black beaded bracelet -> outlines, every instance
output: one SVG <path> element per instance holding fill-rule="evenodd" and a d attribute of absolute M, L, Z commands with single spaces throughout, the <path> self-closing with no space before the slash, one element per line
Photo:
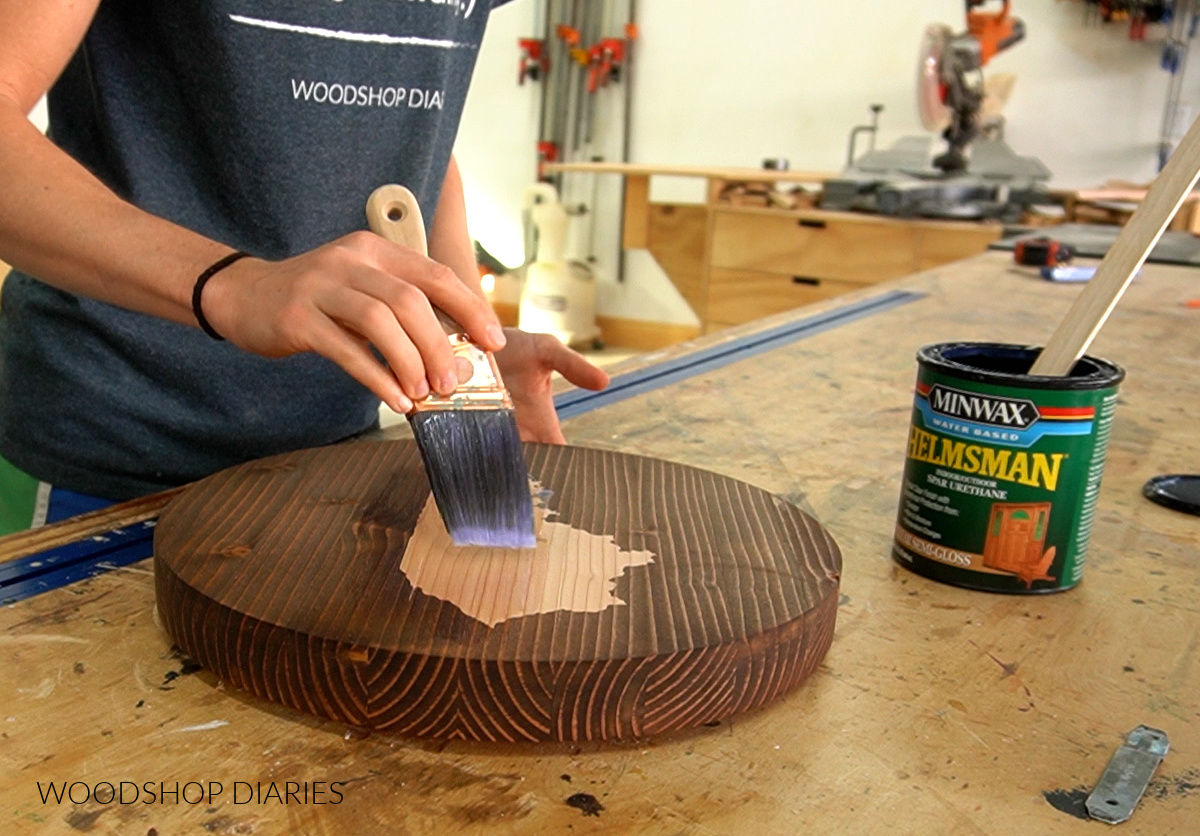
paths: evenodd
<path fill-rule="evenodd" d="M 203 290 L 208 281 L 217 273 L 240 259 L 249 256 L 248 252 L 236 251 L 226 255 L 211 265 L 200 274 L 194 285 L 192 296 L 192 307 L 193 313 L 202 330 L 214 340 L 223 341 L 224 338 L 215 331 L 204 315 L 201 304 L 201 299 Z"/>

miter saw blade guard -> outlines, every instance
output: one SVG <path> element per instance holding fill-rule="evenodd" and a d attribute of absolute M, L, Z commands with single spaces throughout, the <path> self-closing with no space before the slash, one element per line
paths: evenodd
<path fill-rule="evenodd" d="M 1009 15 L 1009 0 L 1004 0 L 998 12 L 975 11 L 989 0 L 966 0 L 967 30 L 956 35 L 946 24 L 933 24 L 927 27 L 922 38 L 918 67 L 918 109 L 923 126 L 928 130 L 941 132 L 950 147 L 934 160 L 935 167 L 949 175 L 961 174 L 967 167 L 966 149 L 979 133 L 984 91 L 982 69 L 994 55 L 1010 47 L 1024 38 L 1026 28 L 1021 20 Z"/>
<path fill-rule="evenodd" d="M 917 91 L 917 104 L 922 126 L 929 131 L 941 132 L 949 126 L 951 114 L 945 102 L 946 87 L 941 78 L 942 60 L 947 43 L 953 36 L 952 30 L 946 24 L 931 24 L 926 29 L 922 38 L 918 68 Z"/>
<path fill-rule="evenodd" d="M 1017 156 L 996 130 L 986 131 L 983 118 L 986 93 L 982 70 L 992 57 L 1025 38 L 1024 22 L 1009 14 L 1010 0 L 999 0 L 999 9 L 980 11 L 979 7 L 996 4 L 996 0 L 966 0 L 967 30 L 957 33 L 941 22 L 927 26 L 922 37 L 918 67 L 917 104 L 922 126 L 945 139 L 949 147 L 930 161 L 931 136 L 904 138 L 891 148 L 851 158 L 842 177 L 825 182 L 821 200 L 822 208 L 876 212 L 893 216 L 1017 220 L 1028 205 L 1049 201 L 1044 185 L 1051 174 L 1038 159 Z M 972 147 L 969 174 L 966 149 Z"/>

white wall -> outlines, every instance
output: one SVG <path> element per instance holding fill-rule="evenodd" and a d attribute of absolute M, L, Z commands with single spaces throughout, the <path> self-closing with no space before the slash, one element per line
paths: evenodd
<path fill-rule="evenodd" d="M 635 106 L 633 155 L 637 161 L 758 165 L 763 157 L 787 156 L 795 167 L 837 171 L 844 165 L 849 129 L 868 121 L 871 102 L 884 104 L 879 141 L 886 146 L 899 137 L 923 133 L 915 106 L 917 54 L 922 33 L 929 23 L 946 23 L 957 31 L 965 28 L 962 0 L 864 0 L 839 4 L 803 0 L 647 0 L 640 6 L 643 47 Z M 1169 76 L 1159 68 L 1163 27 L 1150 27 L 1146 42 L 1130 42 L 1126 25 L 1085 26 L 1084 3 L 1055 0 L 1015 0 L 1011 12 L 1026 21 L 1027 39 L 992 59 L 985 72 L 1014 72 L 1018 79 L 1007 110 L 1007 140 L 1018 153 L 1038 157 L 1053 171 L 1055 187 L 1095 186 L 1111 178 L 1145 180 L 1155 173 L 1159 127 Z M 984 7 L 988 11 L 1000 9 L 997 1 Z M 668 199 L 668 180 L 659 198 Z M 709 60 L 682 60 L 688 54 Z"/>
<path fill-rule="evenodd" d="M 844 163 L 849 129 L 868 120 L 870 103 L 883 103 L 879 144 L 922 132 L 915 105 L 916 59 L 921 35 L 928 24 L 942 21 L 957 31 L 965 28 L 962 0 L 819 2 L 815 0 L 640 0 L 630 157 L 635 162 L 758 166 L 764 157 L 788 157 L 794 167 L 837 171 Z M 1159 134 L 1169 75 L 1159 67 L 1163 27 L 1150 26 L 1146 42 L 1131 42 L 1125 24 L 1087 25 L 1084 19 L 1085 3 L 1056 0 L 1015 0 L 1011 12 L 1027 22 L 1027 38 L 989 63 L 988 72 L 1016 72 L 1018 79 L 1007 109 L 1007 141 L 1018 153 L 1040 158 L 1053 173 L 1052 187 L 1098 186 L 1110 178 L 1145 181 L 1156 172 Z M 467 180 L 473 233 L 509 264 L 520 262 L 520 197 L 535 172 L 536 87 L 516 85 L 517 37 L 534 35 L 535 0 L 516 0 L 494 13 L 457 147 Z M 615 234 L 605 233 L 599 257 L 602 279 L 598 294 L 600 311 L 611 315 L 690 322 L 690 315 L 664 277 L 641 259 L 627 269 L 627 282 L 617 286 Z M 652 189 L 656 200 L 702 200 L 701 183 L 660 177 Z M 1198 56 L 1185 82 L 1185 97 L 1195 104 Z M 600 208 L 612 220 L 620 209 L 611 195 Z"/>
<path fill-rule="evenodd" d="M 526 189 L 537 180 L 536 142 L 539 113 L 539 87 L 534 82 L 518 86 L 519 38 L 537 36 L 534 17 L 540 6 L 532 0 L 515 0 L 492 14 L 477 65 L 454 153 L 462 169 L 472 235 L 506 264 L 514 266 L 522 262 L 521 202 Z"/>

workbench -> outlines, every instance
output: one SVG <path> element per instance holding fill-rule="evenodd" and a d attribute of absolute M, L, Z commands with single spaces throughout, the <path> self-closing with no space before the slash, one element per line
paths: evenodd
<path fill-rule="evenodd" d="M 1083 800 L 1128 732 L 1142 723 L 1166 731 L 1172 748 L 1132 819 L 1120 828 L 1124 836 L 1195 833 L 1200 785 L 1200 520 L 1142 500 L 1140 486 L 1156 473 L 1200 470 L 1196 423 L 1200 312 L 1184 306 L 1198 288 L 1196 268 L 1147 264 L 1092 350 L 1126 367 L 1083 583 L 1074 590 L 1047 596 L 1002 596 L 943 585 L 908 572 L 890 558 L 919 345 L 954 340 L 1044 342 L 1080 288 L 1043 281 L 1013 266 L 1007 253 L 989 253 L 646 356 L 618 370 L 609 396 L 563 390 L 559 401 L 570 443 L 656 456 L 717 471 L 776 492 L 825 523 L 845 557 L 839 614 L 831 651 L 808 682 L 766 709 L 676 736 L 614 743 L 511 746 L 424 742 L 373 735 L 278 708 L 236 692 L 176 654 L 154 618 L 153 564 L 145 560 L 0 608 L 0 828 L 4 833 L 235 834 L 481 833 L 896 834 L 1097 834 L 1106 826 L 1081 819 Z M 184 797 L 130 804 L 44 800 L 38 794 L 51 781 L 150 785 Z M 287 781 L 311 793 L 282 798 Z M 202 798 L 210 781 L 224 789 Z"/>
<path fill-rule="evenodd" d="M 931 220 L 819 209 L 812 205 L 823 181 L 840 176 L 831 172 L 690 166 L 661 166 L 625 163 L 561 163 L 544 165 L 546 174 L 621 175 L 624 179 L 622 248 L 648 250 L 697 317 L 705 334 L 859 290 L 867 286 L 978 254 L 1001 236 L 1003 227 L 997 222 Z M 698 178 L 705 182 L 704 204 L 657 203 L 650 200 L 650 184 L 653 177 Z M 801 185 L 810 188 L 807 204 L 790 208 L 750 205 L 729 197 L 747 186 L 778 189 L 777 194 Z"/>

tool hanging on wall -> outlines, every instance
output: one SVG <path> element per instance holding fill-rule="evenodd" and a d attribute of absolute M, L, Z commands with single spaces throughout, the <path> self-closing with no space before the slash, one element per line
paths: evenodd
<path fill-rule="evenodd" d="M 1148 26 L 1154 24 L 1167 24 L 1179 13 L 1191 4 L 1191 0 L 1084 0 L 1084 23 L 1099 25 L 1114 23 L 1128 23 L 1130 39 L 1136 41 L 1145 40 Z"/>
<path fill-rule="evenodd" d="M 634 44 L 638 33 L 635 21 L 636 0 L 542 0 L 535 10 L 535 34 L 517 41 L 521 51 L 520 80 L 538 81 L 541 99 L 537 143 L 537 181 L 553 184 L 569 215 L 590 215 L 585 240 L 588 262 L 599 261 L 593 248 L 604 236 L 597 236 L 599 190 L 596 175 L 574 175 L 568 182 L 562 174 L 547 174 L 545 164 L 556 162 L 598 162 L 628 159 L 631 70 Z M 614 255 L 619 279 L 621 264 L 619 249 Z"/>
<path fill-rule="evenodd" d="M 1182 104 L 1182 88 L 1190 47 L 1200 21 L 1200 4 L 1195 0 L 1179 0 L 1171 6 L 1163 19 L 1169 26 L 1163 45 L 1160 64 L 1171 76 L 1164 106 L 1159 145 L 1158 168 L 1162 170 L 1179 140 L 1180 126 L 1185 126 L 1191 121 L 1189 109 Z"/>
<path fill-rule="evenodd" d="M 1170 14 L 1172 3 L 1167 0 L 1083 0 L 1085 7 L 1085 21 L 1091 23 L 1131 22 L 1140 17 L 1151 22 L 1155 22 Z"/>
<path fill-rule="evenodd" d="M 1182 130 L 1191 120 L 1191 109 L 1182 103 L 1182 85 L 1191 44 L 1200 28 L 1200 2 L 1196 0 L 1085 0 L 1085 22 L 1098 25 L 1127 22 L 1129 39 L 1138 42 L 1162 36 L 1160 66 L 1171 75 L 1163 112 L 1158 153 L 1158 167 L 1161 172 L 1180 137 Z"/>
<path fill-rule="evenodd" d="M 615 84 L 624 82 L 627 89 L 633 45 L 638 33 L 633 17 L 633 0 L 546 0 L 537 23 L 543 36 L 518 39 L 521 48 L 519 82 L 543 80 L 538 142 L 538 162 L 594 160 L 598 109 L 595 95 Z M 561 185 L 560 178 L 546 178 L 539 163 L 538 179 Z M 623 140 L 620 154 L 622 161 L 627 155 L 627 140 Z M 621 117 L 627 124 L 629 107 L 626 102 Z M 613 28 L 619 28 L 620 36 L 612 35 Z"/>
<path fill-rule="evenodd" d="M 531 38 L 522 38 L 517 41 L 522 53 L 519 68 L 519 84 L 523 85 L 527 79 L 537 82 L 549 73 L 550 67 L 544 40 Z"/>
<path fill-rule="evenodd" d="M 588 81 L 588 93 L 594 93 L 608 84 L 619 80 L 621 67 L 625 54 L 626 41 L 614 38 L 604 38 L 589 50 L 590 67 Z"/>
<path fill-rule="evenodd" d="M 587 50 L 588 64 L 587 82 L 588 104 L 582 139 L 585 145 L 591 146 L 593 142 L 593 132 L 595 123 L 596 95 L 599 91 L 620 80 L 622 68 L 637 32 L 636 26 L 630 23 L 625 25 L 625 38 L 603 38 Z"/>

